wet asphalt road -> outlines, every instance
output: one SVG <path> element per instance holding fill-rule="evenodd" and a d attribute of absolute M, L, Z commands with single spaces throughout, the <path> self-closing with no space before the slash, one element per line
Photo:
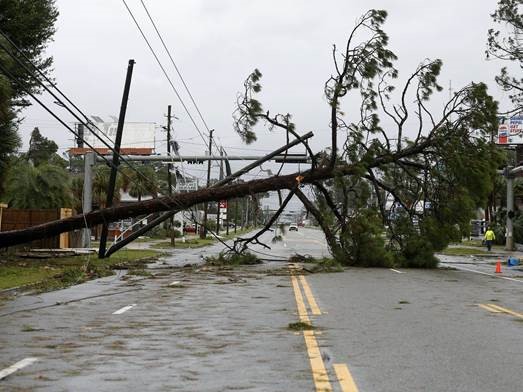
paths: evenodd
<path fill-rule="evenodd" d="M 290 331 L 287 324 L 298 321 L 297 302 L 285 264 L 277 261 L 258 266 L 233 269 L 173 268 L 201 261 L 201 257 L 219 251 L 220 245 L 196 250 L 178 250 L 155 265 L 154 278 L 125 280 L 117 275 L 56 292 L 18 298 L 0 305 L 0 371 L 25 358 L 38 358 L 35 362 L 0 381 L 0 390 L 14 391 L 316 391 L 310 360 L 311 353 L 302 333 Z M 300 285 L 308 317 L 316 328 L 315 335 L 332 390 L 343 391 L 334 369 L 334 364 L 346 364 L 359 391 L 523 391 L 523 271 L 503 272 L 515 280 L 506 280 L 465 270 L 442 269 L 429 271 L 350 268 L 341 273 L 307 275 L 306 280 L 322 315 L 315 315 L 304 286 Z M 271 251 L 256 248 L 268 259 L 284 258 L 296 252 L 318 256 L 327 255 L 325 243 L 319 231 L 302 229 L 298 232 L 287 233 L 285 242 L 274 245 Z M 447 258 L 448 264 L 484 273 L 493 271 L 489 262 Z M 495 304 L 514 313 L 497 312 L 487 304 Z"/>

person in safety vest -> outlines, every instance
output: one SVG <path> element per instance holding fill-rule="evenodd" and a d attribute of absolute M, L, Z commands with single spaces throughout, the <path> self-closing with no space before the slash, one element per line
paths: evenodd
<path fill-rule="evenodd" d="M 485 241 L 488 251 L 491 251 L 492 243 L 495 239 L 495 234 L 493 230 L 489 227 L 488 228 L 486 232 L 484 237 Z"/>

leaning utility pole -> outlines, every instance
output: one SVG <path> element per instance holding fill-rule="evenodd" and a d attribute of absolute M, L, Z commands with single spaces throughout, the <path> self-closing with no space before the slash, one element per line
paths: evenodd
<path fill-rule="evenodd" d="M 171 126 L 171 105 L 168 105 L 167 124 L 167 154 L 170 155 L 171 151 L 171 132 L 170 134 Z M 171 174 L 172 164 L 168 162 L 167 168 L 168 190 L 168 195 L 172 197 L 172 181 Z M 170 225 L 169 223 L 171 242 L 171 246 L 175 247 L 175 237 L 174 232 L 173 215 L 170 218 Z"/>
<path fill-rule="evenodd" d="M 297 138 L 291 142 L 281 147 L 265 156 L 229 175 L 222 181 L 213 184 L 213 189 L 230 183 L 241 176 L 247 173 L 251 170 L 272 159 L 274 159 L 289 149 L 314 136 L 312 132 L 308 132 L 308 133 Z M 164 213 L 164 214 L 150 222 L 145 226 L 135 231 L 125 238 L 114 244 L 107 251 L 107 256 L 115 252 L 156 226 L 169 218 L 177 212 L 177 210 L 173 210 Z M 235 220 L 238 218 L 238 198 L 235 198 L 235 205 L 236 210 L 235 215 Z M 235 221 L 235 226 L 237 226 L 237 221 Z M 195 219 L 193 214 L 193 216 L 193 222 Z"/>
<path fill-rule="evenodd" d="M 221 207 L 220 209 L 220 204 L 218 204 L 217 214 L 216 227 L 216 234 L 219 234 L 220 226 L 220 222 L 221 216 L 220 218 L 220 213 Z M 220 181 L 224 179 L 224 173 L 223 160 L 220 160 L 220 168 L 219 179 Z M 224 153 L 223 148 L 220 148 L 220 156 L 223 157 L 224 155 Z"/>
<path fill-rule="evenodd" d="M 116 178 L 117 176 L 117 170 L 119 163 L 120 154 L 119 154 L 127 106 L 133 69 L 135 62 L 133 59 L 129 60 L 123 95 L 117 129 L 115 141 L 111 172 L 107 192 L 106 206 L 107 208 L 111 207 L 114 195 Z M 98 255 L 100 259 L 105 258 L 106 246 L 108 231 L 108 222 L 104 222 L 100 239 L 99 251 Z"/>
<path fill-rule="evenodd" d="M 204 205 L 204 213 L 203 226 L 201 229 L 200 235 L 201 239 L 206 238 L 207 232 L 207 223 L 208 207 L 208 203 L 207 201 Z M 214 130 L 212 129 L 210 130 L 209 139 L 209 147 L 208 154 L 209 152 L 209 157 L 212 157 L 212 146 L 213 134 Z M 211 185 L 210 184 L 211 159 L 208 160 L 207 175 L 207 179 L 206 186 L 207 188 Z"/>

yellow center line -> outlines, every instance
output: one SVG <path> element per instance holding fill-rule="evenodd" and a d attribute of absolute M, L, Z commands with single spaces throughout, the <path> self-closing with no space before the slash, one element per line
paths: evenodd
<path fill-rule="evenodd" d="M 332 392 L 332 387 L 329 378 L 314 332 L 309 330 L 303 331 L 306 345 L 315 386 L 317 392 Z M 290 276 L 297 306 L 300 321 L 310 325 L 310 321 L 298 280 L 295 275 L 296 265 L 290 265 L 289 267 L 291 274 Z M 335 364 L 334 367 L 342 392 L 358 392 L 358 389 L 346 364 Z M 312 313 L 320 316 L 321 312 L 316 302 L 309 285 L 304 276 L 300 274 L 299 279 L 301 283 Z"/>
<path fill-rule="evenodd" d="M 331 392 L 332 389 L 319 347 L 313 331 L 305 330 L 303 332 L 306 345 L 315 386 L 317 392 Z M 291 268 L 291 276 L 290 276 L 298 311 L 298 314 L 301 322 L 311 325 L 298 281 Z"/>
<path fill-rule="evenodd" d="M 332 389 L 324 363 L 313 331 L 304 331 L 304 336 L 307 348 L 308 353 L 314 381 L 317 392 L 328 392 L 332 391 Z"/>
<path fill-rule="evenodd" d="M 300 319 L 300 321 L 305 323 L 310 324 L 310 320 L 308 316 L 301 291 L 298 282 L 296 278 L 292 273 L 291 275 L 291 280 L 295 296 L 295 298 L 297 305 L 298 315 Z"/>
<path fill-rule="evenodd" d="M 494 313 L 501 313 L 501 311 L 491 307 L 489 305 L 485 304 L 478 304 L 478 306 L 484 309 Z"/>
<path fill-rule="evenodd" d="M 306 297 L 313 315 L 320 315 L 322 314 L 320 309 L 316 302 L 309 285 L 304 276 L 300 275 L 299 277 Z"/>
<path fill-rule="evenodd" d="M 334 369 L 340 385 L 342 392 L 358 392 L 358 389 L 346 364 L 333 364 Z"/>
<path fill-rule="evenodd" d="M 516 317 L 519 318 L 523 319 L 523 314 L 519 313 L 516 312 L 506 308 L 493 304 L 488 304 L 488 306 L 498 310 L 498 311 L 506 313 Z"/>

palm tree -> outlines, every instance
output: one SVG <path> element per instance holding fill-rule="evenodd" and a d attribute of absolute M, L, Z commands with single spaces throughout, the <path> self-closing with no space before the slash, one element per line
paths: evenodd
<path fill-rule="evenodd" d="M 159 189 L 157 174 L 152 166 L 140 165 L 142 166 L 135 166 L 135 170 L 134 170 L 128 174 L 130 181 L 128 182 L 126 190 L 128 190 L 130 196 L 135 197 L 141 202 L 142 197 L 150 195 L 154 198 L 157 197 Z"/>
<path fill-rule="evenodd" d="M 69 176 L 66 170 L 62 167 L 50 164 L 45 164 L 35 167 L 30 163 L 25 161 L 21 161 L 11 167 L 8 174 L 6 182 L 6 199 L 11 207 L 28 209 L 35 208 L 47 209 L 69 207 L 72 205 L 72 196 Z"/>
<path fill-rule="evenodd" d="M 101 208 L 105 208 L 107 201 L 107 190 L 109 182 L 111 170 L 108 166 L 101 166 L 103 165 L 95 167 L 93 175 L 92 188 L 92 192 L 93 202 Z M 116 179 L 115 190 L 112 203 L 115 204 L 120 200 L 120 194 L 119 190 L 123 187 L 123 179 L 119 174 Z"/>

